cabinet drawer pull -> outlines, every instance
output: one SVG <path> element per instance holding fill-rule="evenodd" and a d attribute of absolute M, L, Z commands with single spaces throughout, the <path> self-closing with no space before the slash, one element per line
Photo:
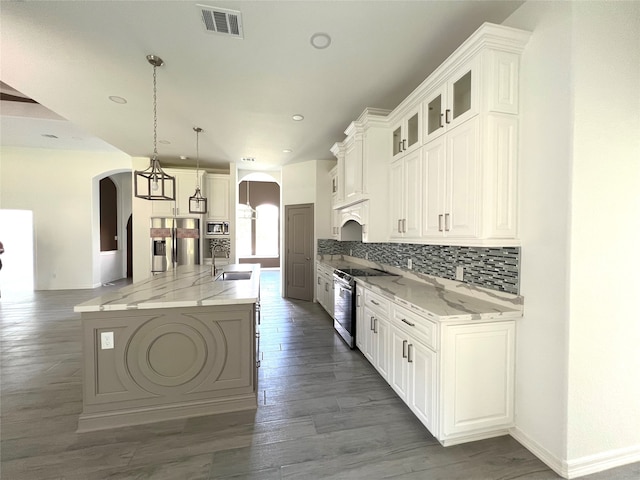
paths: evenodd
<path fill-rule="evenodd" d="M 449 231 L 450 229 L 450 214 L 448 213 L 446 214 L 445 215 L 445 231 Z"/>
<path fill-rule="evenodd" d="M 440 214 L 438 216 L 438 231 L 443 231 L 442 220 L 443 220 L 443 216 L 444 215 Z"/>
<path fill-rule="evenodd" d="M 451 111 L 450 109 L 446 109 L 445 114 L 445 121 L 448 125 L 451 121 L 450 117 Z"/>
<path fill-rule="evenodd" d="M 409 363 L 413 363 L 412 352 L 413 344 L 409 344 L 408 347 L 408 356 L 407 358 Z"/>
<path fill-rule="evenodd" d="M 376 301 L 372 299 L 371 302 L 372 303 L 377 306 L 381 305 Z"/>
<path fill-rule="evenodd" d="M 403 340 L 403 358 L 407 358 L 407 346 L 408 342 L 407 340 Z"/>
<path fill-rule="evenodd" d="M 412 327 L 415 327 L 415 323 L 410 322 L 408 321 L 404 318 L 402 318 L 401 321 L 408 325 Z"/>

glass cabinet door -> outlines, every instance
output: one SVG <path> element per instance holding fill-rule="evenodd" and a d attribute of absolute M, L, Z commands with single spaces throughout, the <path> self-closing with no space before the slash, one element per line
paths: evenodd
<path fill-rule="evenodd" d="M 398 126 L 393 132 L 393 156 L 395 156 L 400 153 L 402 152 L 402 130 L 401 126 Z"/>
<path fill-rule="evenodd" d="M 442 114 L 442 94 L 438 94 L 437 96 L 430 101 L 427 105 L 427 135 L 430 135 L 438 129 L 443 127 Z"/>
<path fill-rule="evenodd" d="M 471 109 L 472 76 L 472 72 L 469 71 L 456 81 L 453 85 L 453 99 L 452 103 L 453 119 L 455 119 Z"/>
<path fill-rule="evenodd" d="M 419 112 L 417 112 L 408 119 L 407 126 L 407 141 L 408 147 L 415 145 L 419 140 Z"/>

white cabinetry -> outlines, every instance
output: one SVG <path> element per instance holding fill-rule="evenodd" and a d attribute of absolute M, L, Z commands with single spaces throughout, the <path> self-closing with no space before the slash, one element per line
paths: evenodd
<path fill-rule="evenodd" d="M 346 131 L 347 137 L 344 143 L 344 160 L 343 181 L 344 199 L 345 203 L 350 204 L 362 198 L 364 192 L 363 177 L 363 134 L 362 130 L 356 127 L 355 123 L 352 123 Z"/>
<path fill-rule="evenodd" d="M 334 316 L 334 293 L 333 272 L 331 268 L 317 262 L 316 267 L 316 298 L 318 302 L 333 319 Z"/>
<path fill-rule="evenodd" d="M 391 217 L 390 238 L 419 238 L 421 234 L 422 214 L 422 204 L 421 200 L 423 189 L 423 150 L 417 149 L 396 160 L 391 164 L 390 177 L 390 208 L 392 213 Z"/>
<path fill-rule="evenodd" d="M 426 120 L 424 128 L 424 140 L 428 142 L 440 135 L 462 123 L 477 114 L 479 101 L 478 94 L 478 73 L 472 61 L 450 73 L 448 78 L 434 88 L 433 92 L 426 97 L 425 102 Z"/>
<path fill-rule="evenodd" d="M 419 313 L 384 297 L 359 284 L 356 291 L 358 301 L 365 299 L 357 309 L 356 345 L 418 418 L 444 446 L 505 434 L 513 424 L 515 347 L 514 343 L 515 321 L 442 320 L 432 315 Z"/>
<path fill-rule="evenodd" d="M 463 237 L 476 238 L 480 233 L 477 228 L 478 161 L 478 145 L 479 141 L 478 118 L 474 118 L 456 128 L 446 135 L 431 142 L 424 146 L 425 164 L 424 186 L 426 184 L 422 225 L 423 223 L 423 237 Z"/>
<path fill-rule="evenodd" d="M 417 104 L 392 127 L 392 150 L 394 158 L 400 157 L 413 150 L 420 147 L 422 140 L 422 104 Z"/>
<path fill-rule="evenodd" d="M 489 431 L 493 429 L 503 429 L 513 424 L 514 384 L 514 348 L 515 326 L 514 322 L 497 322 L 484 324 L 445 326 L 443 330 L 442 381 L 441 396 L 442 402 L 441 429 L 440 438 L 451 439 L 476 431 Z"/>
<path fill-rule="evenodd" d="M 208 209 L 207 218 L 214 220 L 230 220 L 230 176 L 225 174 L 207 174 L 206 181 L 206 187 L 203 194 L 207 197 L 208 205 Z"/>
<path fill-rule="evenodd" d="M 408 151 L 398 151 L 397 144 L 390 151 L 389 175 L 391 179 L 391 213 L 389 217 L 391 240 L 421 243 L 479 246 L 486 245 L 517 245 L 517 181 L 519 57 L 531 33 L 496 25 L 484 24 L 388 116 L 404 125 L 409 113 L 420 105 L 423 109 L 421 125 L 423 159 L 420 189 L 408 183 L 413 180 L 401 170 L 407 166 L 397 162 L 399 158 L 405 158 Z M 406 191 L 413 188 L 416 196 L 410 201 L 420 205 L 412 212 L 407 212 Z"/>
<path fill-rule="evenodd" d="M 363 323 L 364 331 L 358 332 L 356 324 L 356 337 L 361 333 L 363 337 L 364 350 L 362 350 L 365 356 L 385 379 L 388 379 L 389 373 L 389 301 L 365 288 L 364 293 L 364 319 Z"/>
<path fill-rule="evenodd" d="M 346 209 L 361 204 L 367 204 L 369 209 L 376 212 L 374 216 L 365 219 L 366 223 L 363 227 L 363 242 L 387 242 L 388 188 L 386 154 L 390 147 L 390 139 L 386 117 L 388 111 L 384 110 L 366 109 L 356 121 L 352 122 L 344 132 L 347 136 L 343 142 L 334 144 L 330 151 L 337 157 L 337 193 L 333 208 L 342 212 Z M 350 218 L 341 213 L 338 229 Z"/>

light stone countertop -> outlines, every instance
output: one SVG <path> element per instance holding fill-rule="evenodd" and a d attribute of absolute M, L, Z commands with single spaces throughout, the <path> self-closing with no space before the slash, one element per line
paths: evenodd
<path fill-rule="evenodd" d="M 412 273 L 396 268 L 344 256 L 319 256 L 318 261 L 332 268 L 365 266 L 381 269 L 398 276 L 380 276 L 356 277 L 356 282 L 389 299 L 413 311 L 434 321 L 445 322 L 482 320 L 507 320 L 521 318 L 523 314 L 523 298 L 519 296 L 481 288 L 464 283 L 432 276 Z"/>
<path fill-rule="evenodd" d="M 175 270 L 152 276 L 146 280 L 129 285 L 121 289 L 74 306 L 74 312 L 92 312 L 163 308 L 190 307 L 255 303 L 259 300 L 260 288 L 260 264 L 233 264 L 222 267 L 223 272 L 252 272 L 251 279 L 239 280 L 215 281 L 211 274 L 211 265 L 178 266 Z"/>

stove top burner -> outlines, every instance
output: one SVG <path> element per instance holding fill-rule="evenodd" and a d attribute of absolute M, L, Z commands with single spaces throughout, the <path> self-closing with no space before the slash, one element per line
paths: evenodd
<path fill-rule="evenodd" d="M 363 268 L 353 267 L 342 267 L 335 269 L 334 274 L 343 279 L 349 282 L 354 277 L 386 276 L 394 276 L 394 274 L 380 270 L 381 269 L 362 267 Z"/>

